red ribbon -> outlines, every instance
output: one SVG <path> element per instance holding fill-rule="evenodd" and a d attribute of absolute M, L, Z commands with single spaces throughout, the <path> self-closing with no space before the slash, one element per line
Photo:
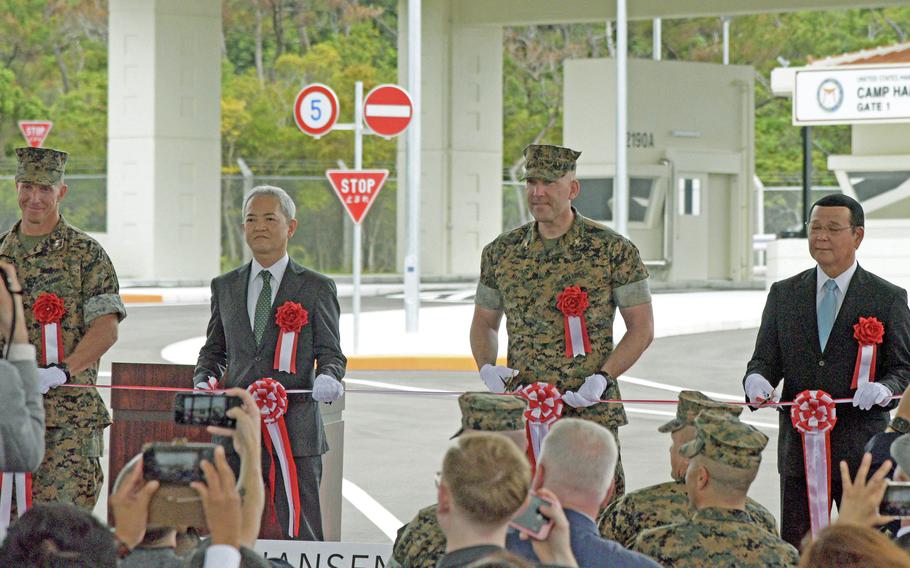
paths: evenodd
<path fill-rule="evenodd" d="M 287 301 L 276 310 L 275 320 L 280 330 L 273 364 L 274 370 L 292 373 L 296 373 L 296 361 L 299 333 L 303 326 L 308 325 L 308 311 L 297 302 Z"/>
<path fill-rule="evenodd" d="M 526 433 L 528 440 L 528 455 L 532 468 L 536 468 L 536 462 L 543 440 L 554 422 L 560 418 L 565 405 L 561 399 L 561 394 L 555 386 L 542 382 L 537 382 L 526 386 L 519 390 L 511 393 L 525 399 L 528 403 L 528 407 L 524 413 L 526 420 Z"/>
<path fill-rule="evenodd" d="M 300 515 L 300 500 L 297 471 L 290 444 L 289 436 L 283 416 L 288 409 L 288 398 L 283 385 L 271 378 L 263 378 L 253 383 L 248 389 L 259 407 L 263 423 L 266 427 L 268 435 L 263 438 L 267 450 L 270 456 L 269 481 L 271 503 L 275 501 L 275 455 L 277 454 L 282 474 L 290 516 L 288 526 L 289 535 L 295 537 L 299 535 Z"/>
<path fill-rule="evenodd" d="M 591 347 L 585 320 L 584 313 L 589 306 L 587 293 L 577 286 L 568 286 L 557 297 L 557 307 L 564 317 L 564 332 L 566 348 L 566 357 L 572 358 L 578 355 L 584 355 L 591 352 Z"/>
<path fill-rule="evenodd" d="M 854 337 L 858 343 L 858 349 L 851 388 L 856 389 L 860 383 L 874 382 L 878 344 L 882 343 L 884 335 L 884 326 L 878 319 L 874 317 L 860 317 L 858 323 L 854 325 Z"/>
<path fill-rule="evenodd" d="M 831 480 L 830 433 L 836 423 L 836 403 L 827 392 L 816 390 L 807 390 L 798 394 L 794 399 L 791 409 L 791 423 L 802 435 L 807 488 L 812 534 L 816 534 L 830 522 L 831 496 Z"/>

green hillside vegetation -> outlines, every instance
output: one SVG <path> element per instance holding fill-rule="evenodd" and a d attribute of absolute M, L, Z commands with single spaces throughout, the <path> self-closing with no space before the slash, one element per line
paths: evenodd
<path fill-rule="evenodd" d="M 245 159 L 261 184 L 274 175 L 299 177 L 295 180 L 272 181 L 289 189 L 299 204 L 301 227 L 292 244 L 292 255 L 319 269 L 336 272 L 349 271 L 349 257 L 338 243 L 349 232 L 346 218 L 322 176 L 325 168 L 336 167 L 340 159 L 353 166 L 353 135 L 348 132 L 334 132 L 317 141 L 297 131 L 290 113 L 293 97 L 303 84 L 319 81 L 331 85 L 341 99 L 341 121 L 352 121 L 354 81 L 363 80 L 366 90 L 380 83 L 397 82 L 397 0 L 224 0 L 222 83 L 223 263 L 226 268 L 240 262 L 242 235 L 239 230 L 241 186 L 237 158 Z M 55 123 L 46 144 L 72 153 L 69 169 L 71 190 L 64 211 L 71 221 L 89 230 L 105 230 L 104 177 L 79 175 L 104 173 L 107 141 L 107 3 L 103 0 L 0 0 L 0 127 L 0 175 L 10 176 L 15 170 L 14 148 L 23 144 L 16 122 L 21 119 L 49 119 Z M 770 95 L 769 72 L 783 60 L 796 67 L 809 59 L 904 41 L 910 33 L 910 7 L 736 17 L 732 23 L 732 63 L 753 64 L 756 72 L 756 170 L 768 184 L 797 180 L 801 162 L 799 130 L 790 124 L 790 101 Z M 522 147 L 531 141 L 559 143 L 561 139 L 562 62 L 569 57 L 609 57 L 613 49 L 606 25 L 576 24 L 506 28 L 504 36 L 504 178 L 515 172 Z M 374 272 L 395 272 L 396 142 L 367 136 L 364 147 L 364 166 L 389 168 L 393 174 L 364 223 L 365 268 Z M 663 21 L 664 59 L 720 62 L 722 45 L 720 18 Z M 826 154 L 850 152 L 848 127 L 815 128 L 815 166 L 821 183 L 834 183 L 825 168 Z M 651 22 L 631 22 L 629 32 L 631 57 L 651 57 Z M 11 180 L 0 181 L 0 227 L 9 227 L 19 216 Z"/>

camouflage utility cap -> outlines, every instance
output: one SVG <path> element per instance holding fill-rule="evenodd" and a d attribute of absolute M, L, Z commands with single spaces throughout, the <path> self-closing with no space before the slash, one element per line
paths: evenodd
<path fill-rule="evenodd" d="M 469 392 L 460 396 L 458 400 L 462 415 L 462 429 L 452 437 L 460 435 L 465 429 L 492 432 L 523 430 L 525 427 L 524 412 L 527 406 L 526 401 L 521 397 L 478 392 Z"/>
<path fill-rule="evenodd" d="M 730 413 L 716 410 L 705 410 L 695 420 L 696 438 L 680 447 L 680 454 L 685 457 L 692 458 L 700 454 L 708 458 L 737 468 L 748 469 L 758 467 L 761 461 L 761 454 L 768 441 L 768 437 L 753 427 L 742 422 Z"/>
<path fill-rule="evenodd" d="M 901 468 L 906 474 L 910 475 L 910 434 L 903 434 L 895 439 L 890 446 L 890 454 L 893 459 Z"/>
<path fill-rule="evenodd" d="M 53 186 L 62 181 L 68 156 L 67 152 L 46 148 L 22 147 L 16 149 L 18 164 L 14 182 L 22 182 L 48 186 Z"/>
<path fill-rule="evenodd" d="M 680 392 L 678 401 L 676 418 L 664 424 L 657 429 L 661 433 L 674 432 L 681 429 L 686 426 L 694 426 L 696 417 L 704 410 L 709 409 L 715 409 L 729 413 L 737 418 L 742 412 L 742 407 L 733 405 L 725 404 L 711 399 L 702 393 L 697 391 L 687 391 L 685 390 Z"/>
<path fill-rule="evenodd" d="M 565 147 L 550 145 L 532 145 L 526 147 L 523 152 L 525 159 L 525 171 L 521 178 L 521 182 L 530 179 L 538 179 L 552 182 L 557 180 L 567 173 L 576 169 L 576 161 L 582 153 Z"/>

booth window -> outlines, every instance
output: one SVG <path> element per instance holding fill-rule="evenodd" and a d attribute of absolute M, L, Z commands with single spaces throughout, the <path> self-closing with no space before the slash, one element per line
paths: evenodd
<path fill-rule="evenodd" d="M 613 193 L 613 177 L 605 178 L 588 178 L 580 179 L 581 190 L 578 196 L 573 200 L 573 204 L 580 213 L 588 218 L 600 221 L 612 221 Z M 654 192 L 655 178 L 631 177 L 629 181 L 629 222 L 646 222 L 648 209 L 652 206 L 652 201 Z"/>
<path fill-rule="evenodd" d="M 682 215 L 696 216 L 700 215 L 700 190 L 701 180 L 697 178 L 679 178 L 679 214 Z"/>

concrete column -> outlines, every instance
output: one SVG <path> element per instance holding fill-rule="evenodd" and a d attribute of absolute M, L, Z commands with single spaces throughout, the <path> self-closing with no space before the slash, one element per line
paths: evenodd
<path fill-rule="evenodd" d="M 109 4 L 108 234 L 102 239 L 121 278 L 151 281 L 206 281 L 220 272 L 220 128 L 221 2 L 217 0 L 111 0 Z"/>
<path fill-rule="evenodd" d="M 482 247 L 501 232 L 502 216 L 502 29 L 499 25 L 483 26 L 460 24 L 459 3 L 451 0 L 424 0 L 422 19 L 422 73 L 421 272 L 425 276 L 478 274 Z M 407 37 L 406 0 L 399 3 L 399 84 L 405 84 L 407 79 Z M 406 174 L 402 143 L 399 154 L 398 248 L 400 265 L 404 254 L 404 191 Z"/>

